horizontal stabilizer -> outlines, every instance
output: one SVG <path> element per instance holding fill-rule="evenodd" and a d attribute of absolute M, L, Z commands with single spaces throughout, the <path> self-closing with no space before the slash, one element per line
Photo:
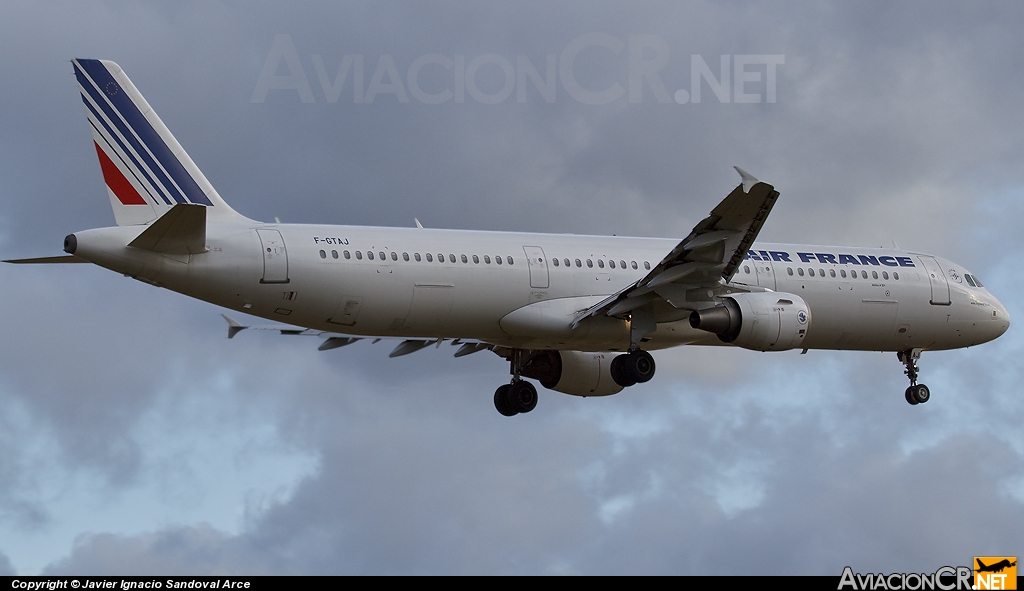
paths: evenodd
<path fill-rule="evenodd" d="M 206 206 L 194 204 L 177 204 L 150 225 L 128 245 L 136 248 L 169 254 L 197 254 L 206 252 Z"/>
<path fill-rule="evenodd" d="M 20 259 L 4 260 L 5 263 L 20 264 L 56 264 L 79 263 L 85 263 L 90 262 L 76 256 L 70 255 L 63 255 L 61 256 L 47 257 Z"/>

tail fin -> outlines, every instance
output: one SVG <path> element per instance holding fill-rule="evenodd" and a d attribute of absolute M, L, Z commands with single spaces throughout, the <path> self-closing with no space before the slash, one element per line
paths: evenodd
<path fill-rule="evenodd" d="M 77 59 L 72 61 L 92 131 L 95 146 L 117 224 L 122 225 L 146 224 L 160 217 L 176 204 L 194 204 L 206 206 L 209 219 L 218 221 L 244 218 L 227 205 L 118 65 L 111 61 Z"/>

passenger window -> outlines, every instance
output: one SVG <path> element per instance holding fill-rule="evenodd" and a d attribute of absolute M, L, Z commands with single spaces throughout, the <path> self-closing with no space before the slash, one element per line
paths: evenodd
<path fill-rule="evenodd" d="M 381 261 L 385 261 L 387 260 L 386 253 L 382 252 L 380 252 L 379 255 Z"/>
<path fill-rule="evenodd" d="M 602 259 L 598 259 L 597 261 L 598 267 L 603 269 L 605 267 L 604 263 Z"/>
<path fill-rule="evenodd" d="M 368 251 L 367 254 L 367 259 L 370 260 L 374 260 L 374 254 L 372 251 Z"/>
<path fill-rule="evenodd" d="M 499 255 L 495 257 L 495 260 L 496 264 L 500 265 L 503 263 L 502 259 L 500 255 Z"/>
<path fill-rule="evenodd" d="M 326 253 L 324 250 L 320 250 L 319 253 L 321 259 L 326 259 Z"/>
<path fill-rule="evenodd" d="M 474 254 L 472 257 L 474 264 L 479 264 L 480 260 L 478 256 Z"/>
<path fill-rule="evenodd" d="M 433 262 L 433 258 L 431 253 L 426 253 L 425 257 L 427 262 Z"/>
<path fill-rule="evenodd" d="M 619 263 L 619 264 L 622 269 L 626 269 L 627 267 L 626 263 L 624 260 L 620 260 Z"/>
<path fill-rule="evenodd" d="M 357 260 L 362 260 L 362 255 L 361 251 L 356 251 L 355 254 Z"/>
<path fill-rule="evenodd" d="M 578 268 L 582 267 L 582 264 L 580 259 L 575 259 L 575 263 Z"/>
<path fill-rule="evenodd" d="M 608 264 L 611 269 L 615 269 L 616 268 L 616 264 L 614 260 L 609 260 Z"/>
<path fill-rule="evenodd" d="M 798 268 L 797 271 L 798 275 L 802 277 L 803 276 L 805 275 L 803 268 Z"/>
<path fill-rule="evenodd" d="M 490 264 L 491 262 L 489 255 L 484 255 L 484 260 L 485 264 Z"/>
<path fill-rule="evenodd" d="M 465 264 L 468 263 L 468 259 L 467 255 L 463 254 L 460 257 L 461 261 Z"/>
<path fill-rule="evenodd" d="M 878 279 L 878 275 L 877 271 L 872 271 L 872 278 L 877 280 Z"/>
<path fill-rule="evenodd" d="M 444 255 L 440 253 L 437 255 L 437 259 L 439 263 L 443 263 L 445 259 Z"/>
<path fill-rule="evenodd" d="M 842 278 L 846 278 L 847 277 L 847 273 L 846 270 L 840 270 L 840 275 Z"/>
<path fill-rule="evenodd" d="M 632 269 L 637 270 L 638 268 L 637 262 L 636 261 L 632 261 L 631 264 Z"/>
<path fill-rule="evenodd" d="M 787 268 L 787 272 L 789 276 L 793 276 L 794 274 L 792 268 Z"/>
<path fill-rule="evenodd" d="M 398 260 L 398 256 L 397 252 L 393 251 L 391 253 L 391 257 L 392 261 L 396 261 Z"/>
<path fill-rule="evenodd" d="M 421 255 L 418 253 L 414 253 L 414 259 L 416 262 L 420 262 L 421 260 Z"/>
<path fill-rule="evenodd" d="M 646 261 L 644 263 L 644 267 L 646 270 L 650 270 L 651 268 L 650 263 Z"/>
<path fill-rule="evenodd" d="M 587 259 L 586 263 L 588 267 L 589 268 L 593 268 L 593 262 L 591 259 Z"/>
<path fill-rule="evenodd" d="M 894 272 L 893 275 L 894 280 L 899 280 L 899 276 L 897 272 Z"/>
<path fill-rule="evenodd" d="M 835 269 L 830 269 L 830 271 L 829 272 L 831 277 L 835 279 L 836 275 Z"/>
<path fill-rule="evenodd" d="M 408 262 L 410 259 L 410 257 L 408 253 L 407 252 L 403 252 L 402 256 L 404 261 Z"/>
<path fill-rule="evenodd" d="M 570 267 L 571 265 L 570 261 L 568 258 L 564 258 L 563 260 L 564 264 L 566 267 Z"/>
<path fill-rule="evenodd" d="M 745 265 L 744 266 L 744 273 L 746 274 L 750 274 L 750 271 L 749 266 Z"/>
<path fill-rule="evenodd" d="M 338 251 L 334 250 L 331 251 L 332 255 L 333 260 L 334 259 L 338 259 L 339 257 Z"/>
<path fill-rule="evenodd" d="M 888 280 L 889 278 L 889 276 L 887 272 L 885 271 L 882 272 L 882 277 L 883 279 Z"/>
<path fill-rule="evenodd" d="M 866 271 L 861 271 L 861 275 L 863 279 L 867 279 L 868 278 L 867 273 Z"/>
<path fill-rule="evenodd" d="M 454 254 L 449 254 L 449 259 L 450 263 L 454 263 L 456 262 L 456 258 Z"/>
<path fill-rule="evenodd" d="M 553 266 L 558 267 L 560 263 L 559 264 L 559 259 L 555 258 L 552 260 Z"/>
<path fill-rule="evenodd" d="M 351 256 L 350 251 L 346 250 L 344 251 L 343 252 L 344 258 L 347 260 L 351 259 Z"/>
<path fill-rule="evenodd" d="M 507 263 L 510 265 L 514 265 L 514 259 L 510 256 L 508 256 L 507 259 Z"/>

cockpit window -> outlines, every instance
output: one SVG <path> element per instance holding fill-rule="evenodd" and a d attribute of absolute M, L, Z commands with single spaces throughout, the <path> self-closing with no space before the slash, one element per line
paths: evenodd
<path fill-rule="evenodd" d="M 965 274 L 965 279 L 969 285 L 973 287 L 977 287 L 970 274 Z"/>

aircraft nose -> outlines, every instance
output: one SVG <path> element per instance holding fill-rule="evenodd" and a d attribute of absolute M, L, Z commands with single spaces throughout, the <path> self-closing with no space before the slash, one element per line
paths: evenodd
<path fill-rule="evenodd" d="M 993 332 L 990 338 L 994 339 L 1002 335 L 1008 330 L 1010 323 L 1010 316 L 1005 306 L 996 298 L 992 296 L 991 301 L 993 318 L 992 316 L 991 328 Z"/>

